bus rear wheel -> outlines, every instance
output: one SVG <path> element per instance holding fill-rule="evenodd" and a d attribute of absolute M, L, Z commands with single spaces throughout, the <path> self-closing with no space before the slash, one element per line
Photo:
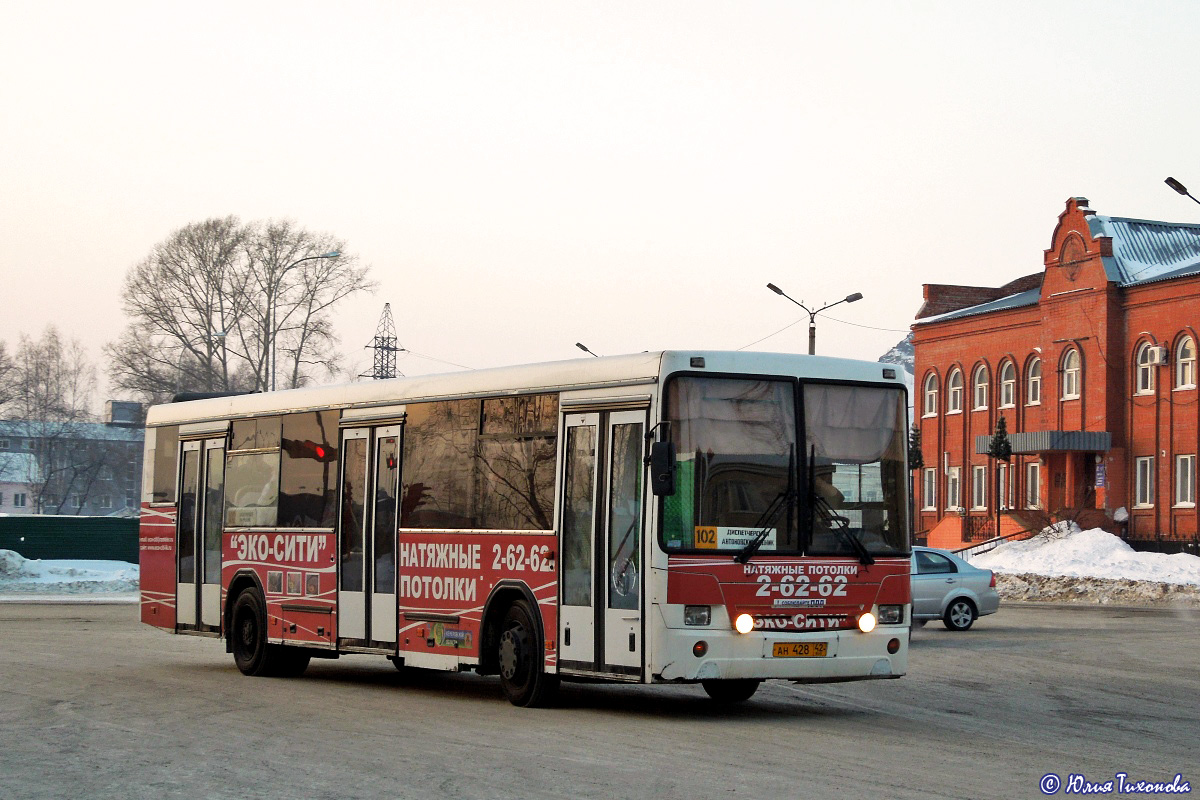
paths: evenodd
<path fill-rule="evenodd" d="M 267 638 L 265 605 L 257 589 L 247 588 L 240 594 L 235 602 L 231 616 L 230 641 L 235 663 L 243 674 L 251 676 L 297 677 L 305 671 L 312 655 L 302 649 L 269 644 Z"/>
<path fill-rule="evenodd" d="M 512 704 L 522 707 L 535 707 L 547 705 L 554 699 L 558 686 L 558 677 L 544 672 L 542 648 L 537 636 L 537 628 L 532 611 L 525 600 L 517 600 L 508 609 L 501 625 L 497 649 L 497 659 L 502 690 Z"/>
<path fill-rule="evenodd" d="M 738 703 L 749 699 L 757 690 L 761 682 L 757 679 L 737 679 L 717 680 L 701 680 L 703 688 L 711 699 L 719 703 Z"/>

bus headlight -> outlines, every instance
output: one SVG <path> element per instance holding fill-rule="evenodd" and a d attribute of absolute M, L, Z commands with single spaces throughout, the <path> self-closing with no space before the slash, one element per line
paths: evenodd
<path fill-rule="evenodd" d="M 688 626 L 709 626 L 711 619 L 711 607 L 706 605 L 685 605 L 684 612 L 684 624 Z"/>
<path fill-rule="evenodd" d="M 900 624 L 903 620 L 903 607 L 900 605 L 880 605 L 878 608 L 878 624 Z"/>
<path fill-rule="evenodd" d="M 858 626 L 860 630 L 865 633 L 870 633 L 876 626 L 876 618 L 871 612 L 864 612 L 858 619 Z"/>
<path fill-rule="evenodd" d="M 734 622 L 734 626 L 737 631 L 742 634 L 747 634 L 753 630 L 754 626 L 754 621 L 751 615 L 743 613 L 743 614 L 738 615 Z"/>

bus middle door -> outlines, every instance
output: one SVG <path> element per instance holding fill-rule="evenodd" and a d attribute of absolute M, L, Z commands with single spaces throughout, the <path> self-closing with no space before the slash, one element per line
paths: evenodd
<path fill-rule="evenodd" d="M 342 474 L 338 531 L 339 572 L 338 595 L 338 638 L 343 647 L 395 651 L 397 641 L 396 546 L 398 527 L 398 493 L 401 457 L 402 425 L 390 425 L 385 427 L 346 429 L 342 435 Z"/>

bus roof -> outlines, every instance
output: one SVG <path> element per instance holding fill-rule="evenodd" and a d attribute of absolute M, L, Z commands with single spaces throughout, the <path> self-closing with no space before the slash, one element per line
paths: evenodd
<path fill-rule="evenodd" d="M 147 412 L 147 427 L 317 409 L 365 408 L 442 399 L 536 393 L 652 384 L 675 372 L 701 372 L 791 376 L 867 382 L 889 382 L 905 387 L 893 365 L 820 356 L 753 352 L 696 350 L 692 351 L 660 351 L 473 370 L 259 393 L 215 397 L 153 406 Z M 884 369 L 892 372 L 892 377 L 885 377 Z"/>

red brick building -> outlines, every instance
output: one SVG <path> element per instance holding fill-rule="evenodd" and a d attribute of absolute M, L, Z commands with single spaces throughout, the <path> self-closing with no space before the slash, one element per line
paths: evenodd
<path fill-rule="evenodd" d="M 1044 256 L 1044 270 L 997 288 L 928 284 L 913 328 L 915 357 L 914 426 L 920 430 L 924 467 L 915 474 L 915 531 L 933 546 L 955 548 L 996 535 L 997 497 L 1000 502 L 1000 534 L 1031 526 L 1043 515 L 1067 515 L 1123 533 L 1136 547 L 1171 551 L 1198 547 L 1197 455 L 1200 451 L 1200 403 L 1197 390 L 1197 351 L 1200 323 L 1200 224 L 1177 224 L 1097 215 L 1083 198 L 1071 198 L 1059 218 Z M 999 417 L 1004 416 L 1014 455 L 1007 464 L 986 455 Z"/>

